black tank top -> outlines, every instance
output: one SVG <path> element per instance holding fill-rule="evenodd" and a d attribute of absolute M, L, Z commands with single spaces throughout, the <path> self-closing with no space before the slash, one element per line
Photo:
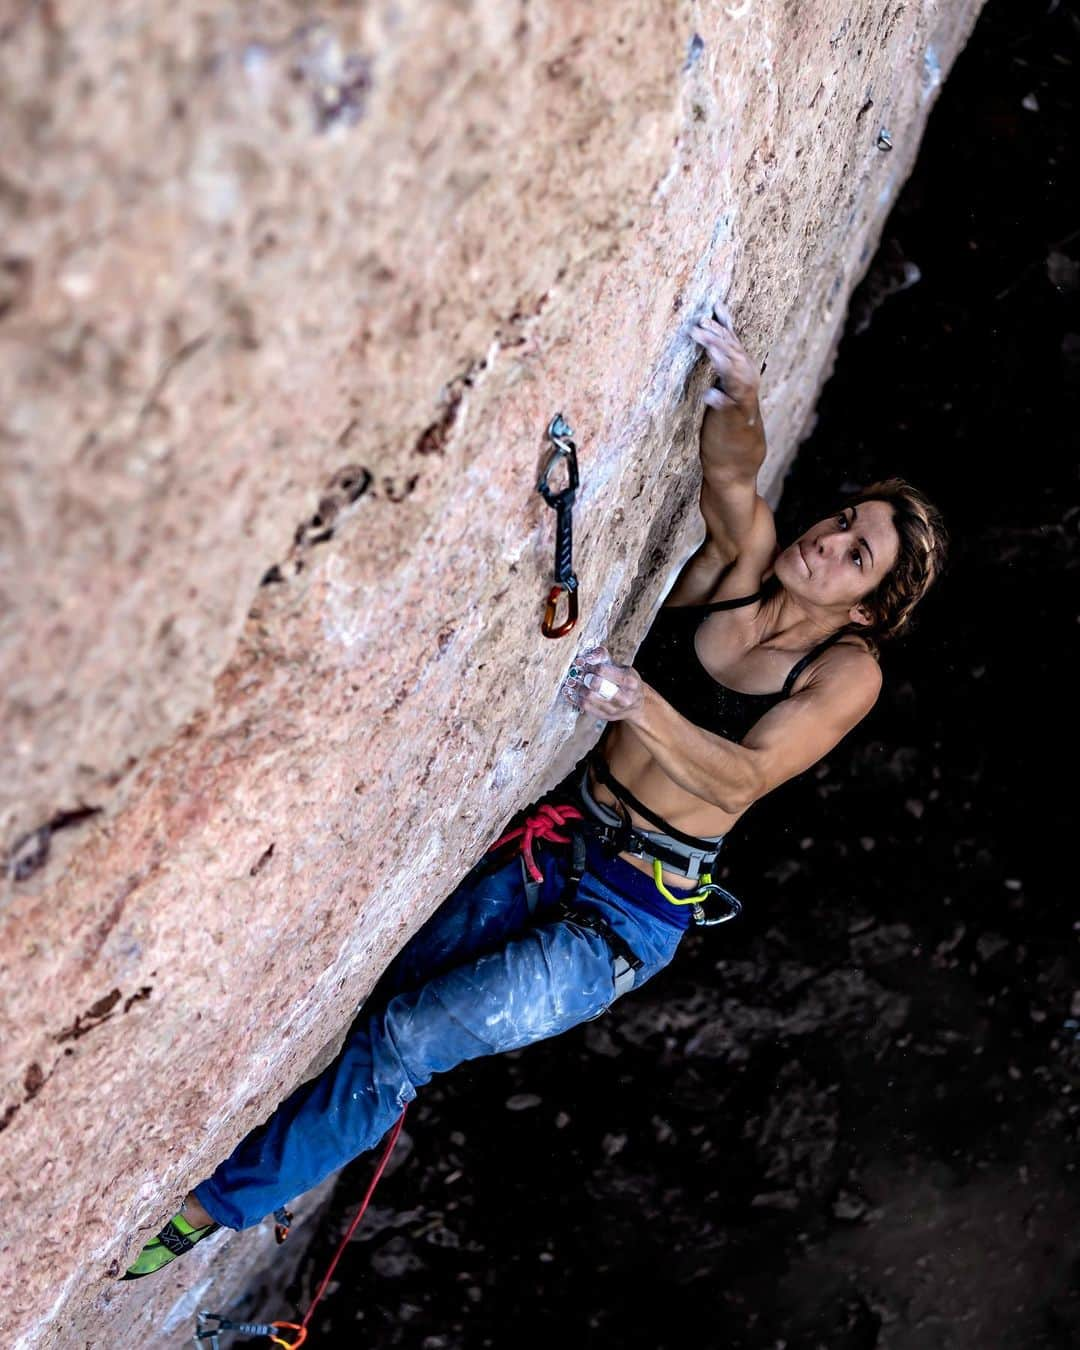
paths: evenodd
<path fill-rule="evenodd" d="M 796 681 L 806 666 L 842 636 L 842 631 L 831 635 L 795 663 L 780 691 L 762 694 L 744 693 L 722 685 L 707 672 L 696 654 L 695 639 L 698 628 L 710 613 L 747 606 L 763 598 L 763 590 L 753 595 L 701 605 L 661 608 L 633 663 L 642 678 L 693 724 L 738 743 L 767 711 L 789 696 Z"/>

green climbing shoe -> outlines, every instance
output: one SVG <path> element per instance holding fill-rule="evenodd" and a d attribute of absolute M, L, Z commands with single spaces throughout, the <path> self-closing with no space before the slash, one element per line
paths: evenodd
<path fill-rule="evenodd" d="M 154 1273 L 184 1254 L 203 1239 L 218 1230 L 219 1224 L 213 1223 L 201 1228 L 193 1228 L 179 1212 L 167 1223 L 159 1233 L 144 1246 L 133 1264 L 120 1279 L 127 1280 L 137 1279 Z"/>

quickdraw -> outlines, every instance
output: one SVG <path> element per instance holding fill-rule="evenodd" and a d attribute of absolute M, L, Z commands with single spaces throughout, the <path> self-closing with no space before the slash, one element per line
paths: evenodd
<path fill-rule="evenodd" d="M 267 1336 L 276 1345 L 286 1350 L 293 1350 L 303 1344 L 307 1337 L 307 1329 L 303 1325 L 280 1321 L 269 1323 L 253 1323 L 232 1321 L 218 1314 L 200 1310 L 197 1317 L 197 1329 L 195 1335 L 195 1345 L 203 1350 L 220 1350 L 220 1335 L 224 1332 L 232 1332 L 252 1336 Z M 297 1332 L 296 1338 L 288 1341 L 278 1333 L 284 1331 Z M 211 1326 L 210 1321 L 217 1325 Z"/>
<path fill-rule="evenodd" d="M 556 529 L 554 583 L 550 590 L 541 627 L 544 637 L 561 639 L 574 629 L 578 616 L 578 581 L 572 567 L 572 511 L 579 480 L 576 450 L 572 430 L 561 415 L 557 413 L 547 428 L 547 438 L 553 450 L 536 487 L 546 503 L 556 511 Z M 567 486 L 558 491 L 553 491 L 548 481 L 560 461 L 565 461 L 568 479 Z M 556 622 L 558 606 L 563 594 L 567 602 L 567 617 L 561 624 Z"/>
<path fill-rule="evenodd" d="M 387 1166 L 401 1132 L 405 1117 L 404 1109 L 388 1135 L 382 1155 L 358 1210 L 336 1251 L 316 1291 L 300 1324 L 284 1321 L 265 1323 L 234 1322 L 219 1314 L 203 1311 L 198 1312 L 194 1341 L 199 1350 L 221 1350 L 220 1335 L 227 1331 L 253 1336 L 266 1336 L 283 1350 L 296 1350 L 307 1340 L 309 1324 L 316 1308 L 326 1291 L 341 1257 L 367 1210 L 377 1185 Z M 280 1243 L 287 1235 L 293 1216 L 283 1205 L 274 1214 L 276 1225 L 275 1234 Z M 285 1339 L 280 1332 L 295 1333 L 295 1339 Z"/>

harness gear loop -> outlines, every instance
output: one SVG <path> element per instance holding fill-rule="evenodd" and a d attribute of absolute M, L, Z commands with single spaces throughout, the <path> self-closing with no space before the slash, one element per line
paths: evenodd
<path fill-rule="evenodd" d="M 267 1323 L 252 1323 L 232 1321 L 219 1314 L 203 1310 L 197 1314 L 197 1329 L 194 1337 L 196 1346 L 206 1350 L 220 1350 L 220 1335 L 224 1332 L 233 1332 L 250 1336 L 266 1336 L 275 1344 L 286 1350 L 294 1350 L 305 1342 L 308 1330 L 303 1325 L 282 1321 Z M 296 1339 L 287 1340 L 277 1333 L 282 1331 L 293 1331 L 298 1333 Z M 203 1347 L 203 1342 L 209 1342 L 209 1347 Z M 210 1326 L 212 1320 L 216 1325 Z"/>
<path fill-rule="evenodd" d="M 699 902 L 704 887 L 711 885 L 711 873 L 703 873 L 700 878 L 701 886 L 697 892 L 681 895 L 671 892 L 662 879 L 663 866 L 660 858 L 653 858 L 652 863 L 653 880 L 659 893 L 671 903 L 677 905 L 692 905 Z"/>
<path fill-rule="evenodd" d="M 573 630 L 578 618 L 578 582 L 572 566 L 572 513 L 579 477 L 575 443 L 572 430 L 561 414 L 557 414 L 547 428 L 547 438 L 553 449 L 536 487 L 547 504 L 556 511 L 556 527 L 554 584 L 550 589 L 541 629 L 544 637 L 561 638 Z M 557 492 L 550 487 L 549 478 L 561 459 L 566 462 L 567 486 Z M 560 597 L 565 594 L 567 598 L 567 618 L 562 624 L 556 624 L 556 615 Z"/>

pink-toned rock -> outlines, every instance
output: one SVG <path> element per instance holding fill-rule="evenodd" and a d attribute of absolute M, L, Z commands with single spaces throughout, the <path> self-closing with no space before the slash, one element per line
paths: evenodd
<path fill-rule="evenodd" d="M 0 654 L 4 692 L 0 820 L 8 861 L 3 907 L 2 1284 L 8 1338 L 30 1347 L 182 1345 L 197 1303 L 228 1301 L 261 1249 L 249 1234 L 139 1286 L 113 1278 L 174 1205 L 293 1086 L 346 1023 L 386 959 L 450 889 L 511 810 L 552 781 L 585 742 L 557 691 L 576 647 L 607 637 L 629 657 L 676 563 L 697 536 L 695 446 L 702 380 L 687 326 L 725 295 L 752 350 L 767 362 L 768 482 L 776 485 L 812 409 L 847 303 L 914 154 L 932 97 L 976 15 L 979 0 L 895 4 L 746 0 L 699 9 L 646 0 L 606 7 L 432 0 L 311 10 L 296 3 L 103 6 L 56 0 L 20 8 L 0 25 L 3 232 L 0 262 Z M 583 621 L 573 639 L 548 643 L 537 629 L 552 565 L 553 519 L 534 491 L 546 421 L 561 409 L 576 429 L 583 477 L 575 528 Z"/>

